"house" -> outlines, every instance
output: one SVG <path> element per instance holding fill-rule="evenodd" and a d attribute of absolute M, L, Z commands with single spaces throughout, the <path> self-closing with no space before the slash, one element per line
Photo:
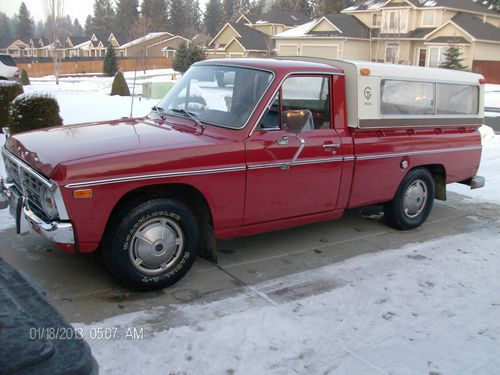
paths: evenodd
<path fill-rule="evenodd" d="M 370 60 L 370 28 L 354 16 L 345 14 L 334 14 L 317 19 L 309 22 L 296 28 L 286 31 L 275 36 L 277 56 L 305 56 L 331 58 L 335 59 L 339 58 L 363 60 Z"/>
<path fill-rule="evenodd" d="M 307 16 L 296 12 L 287 12 L 275 9 L 256 18 L 245 15 L 240 15 L 235 22 L 226 23 L 214 38 L 210 41 L 206 50 L 206 58 L 244 57 L 260 57 L 269 56 L 272 52 L 274 48 L 274 43 L 271 37 L 284 31 L 289 30 L 308 21 Z"/>
<path fill-rule="evenodd" d="M 277 54 L 283 56 L 308 56 L 366 60 L 432 67 L 438 67 L 444 60 L 444 54 L 451 44 L 460 48 L 465 65 L 472 70 L 486 74 L 490 80 L 500 80 L 500 14 L 471 0 L 366 0 L 343 10 L 341 14 L 326 16 L 274 36 Z"/>

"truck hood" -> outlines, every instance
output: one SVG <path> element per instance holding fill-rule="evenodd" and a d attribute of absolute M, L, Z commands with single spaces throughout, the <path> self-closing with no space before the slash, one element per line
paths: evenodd
<path fill-rule="evenodd" d="M 174 118 L 174 122 L 159 122 L 149 118 L 140 118 L 115 121 L 56 127 L 14 135 L 7 140 L 6 149 L 30 165 L 45 176 L 55 179 L 54 174 L 58 166 L 66 164 L 81 164 L 93 159 L 114 159 L 120 156 L 144 153 L 148 150 L 168 150 L 193 147 L 201 147 L 220 142 L 218 138 L 199 131 L 187 119 L 187 123 L 182 118 Z"/>

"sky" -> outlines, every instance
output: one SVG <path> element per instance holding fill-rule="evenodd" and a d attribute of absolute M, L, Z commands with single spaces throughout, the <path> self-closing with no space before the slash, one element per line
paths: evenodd
<path fill-rule="evenodd" d="M 72 19 L 78 18 L 81 24 L 83 25 L 88 15 L 92 13 L 92 11 L 94 0 L 64 0 L 65 10 L 65 14 L 69 14 Z M 35 20 L 36 21 L 45 19 L 44 8 L 44 0 L 24 0 L 25 4 Z M 0 12 L 4 12 L 10 17 L 19 12 L 19 8 L 23 0 L 0 0 Z M 207 0 L 200 0 L 200 5 L 203 7 Z"/>

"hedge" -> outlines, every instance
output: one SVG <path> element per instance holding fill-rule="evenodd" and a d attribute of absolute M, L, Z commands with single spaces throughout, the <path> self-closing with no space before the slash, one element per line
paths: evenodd
<path fill-rule="evenodd" d="M 9 107 L 10 105 L 16 97 L 24 92 L 23 87 L 19 83 L 12 81 L 0 81 L 0 128 L 3 127 L 8 126 L 9 122 Z"/>
<path fill-rule="evenodd" d="M 29 95 L 20 95 L 11 103 L 9 111 L 10 119 L 9 127 L 12 134 L 32 130 L 40 129 L 58 125 L 62 125 L 62 119 L 59 114 L 59 107 L 57 102 L 54 98 L 47 94 L 31 94 Z"/>

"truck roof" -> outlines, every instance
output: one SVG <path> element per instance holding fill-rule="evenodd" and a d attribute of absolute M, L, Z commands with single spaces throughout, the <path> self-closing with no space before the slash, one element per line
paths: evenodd
<path fill-rule="evenodd" d="M 322 70 L 339 74 L 343 74 L 343 70 L 337 66 L 326 63 L 322 61 L 305 60 L 290 58 L 227 58 L 223 59 L 215 59 L 205 60 L 197 63 L 197 65 L 234 65 L 257 68 L 275 71 L 282 70 L 295 70 L 304 71 L 311 70 L 315 71 Z M 325 61 L 333 61 L 331 60 L 325 59 Z"/>

